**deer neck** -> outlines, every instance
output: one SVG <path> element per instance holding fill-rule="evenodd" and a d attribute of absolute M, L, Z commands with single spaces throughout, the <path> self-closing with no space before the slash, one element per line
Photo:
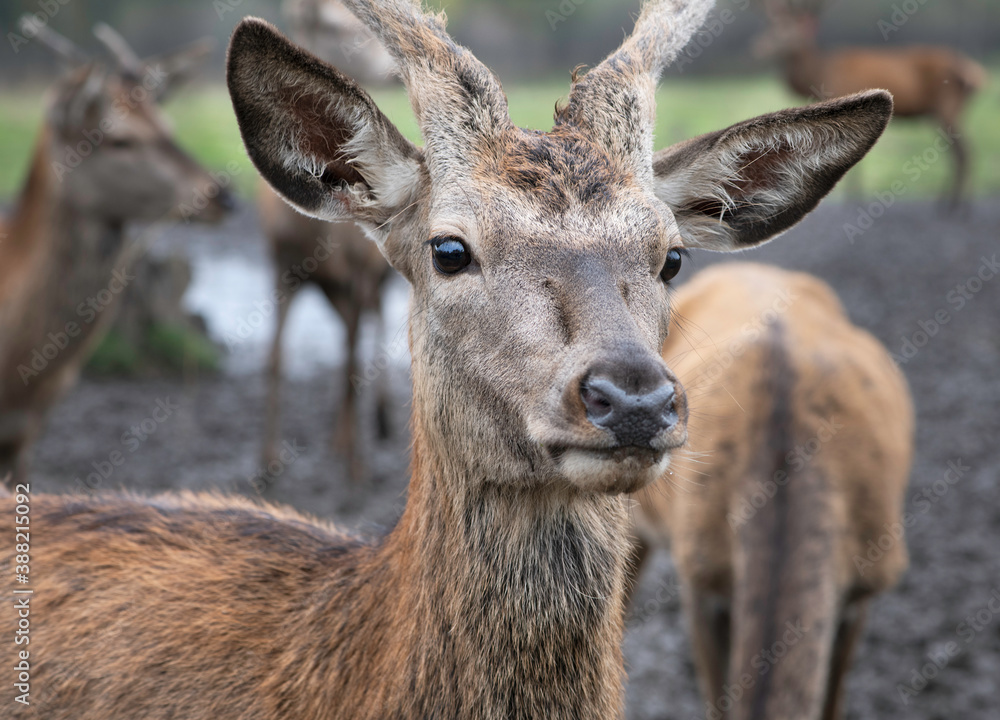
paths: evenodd
<path fill-rule="evenodd" d="M 39 241 L 50 233 L 52 214 L 56 191 L 54 177 L 49 168 L 49 154 L 47 150 L 50 141 L 48 132 L 44 129 L 32 155 L 27 179 L 11 209 L 0 248 L 4 260 L 0 269 L 4 279 L 9 275 L 13 276 L 27 260 L 34 250 L 38 252 Z"/>
<path fill-rule="evenodd" d="M 76 201 L 63 178 L 58 176 L 52 162 L 50 131 L 44 129 L 34 151 L 27 181 L 14 206 L 9 224 L 9 244 L 3 245 L 22 260 L 39 255 L 51 257 L 50 263 L 54 268 L 62 263 L 77 261 L 93 265 L 93 272 L 81 273 L 82 267 L 71 265 L 57 268 L 66 284 L 72 284 L 75 278 L 89 276 L 93 290 L 98 290 L 102 282 L 93 287 L 93 280 L 105 281 L 104 274 L 114 267 L 124 246 L 123 222 L 118 219 L 102 216 Z M 84 170 L 78 168 L 67 172 L 80 172 Z"/>
<path fill-rule="evenodd" d="M 548 489 L 519 489 L 491 484 L 488 478 L 461 476 L 425 439 L 418 410 L 414 422 L 414 471 L 406 510 L 385 549 L 398 560 L 399 584 L 413 583 L 413 636 L 418 638 L 410 667 L 441 675 L 428 688 L 422 709 L 434 717 L 612 718 L 621 716 L 623 669 L 621 653 L 626 545 L 626 500 L 620 497 L 573 494 Z"/>
<path fill-rule="evenodd" d="M 6 312 L 0 322 L 7 339 L 0 351 L 0 367 L 31 366 L 33 351 L 46 344 L 50 332 L 67 341 L 55 358 L 46 358 L 44 374 L 51 374 L 55 367 L 76 356 L 103 317 L 109 315 L 100 300 L 107 299 L 116 266 L 120 264 L 125 235 L 122 222 L 99 216 L 74 203 L 52 168 L 48 135 L 44 131 L 33 157 L 28 179 L 13 209 L 7 237 L 0 248 L 4 260 L 0 277 L 4 291 L 0 300 Z M 20 384 L 26 389 L 39 384 L 33 375 L 30 382 Z"/>

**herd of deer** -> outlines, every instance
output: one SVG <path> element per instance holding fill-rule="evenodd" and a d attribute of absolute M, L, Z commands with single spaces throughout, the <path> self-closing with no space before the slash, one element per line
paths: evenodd
<path fill-rule="evenodd" d="M 877 340 L 851 324 L 832 291 L 814 277 L 748 263 L 718 265 L 670 291 L 688 248 L 738 252 L 761 244 L 797 223 L 877 141 L 894 111 L 890 93 L 874 89 L 760 117 L 653 152 L 656 80 L 706 18 L 709 0 L 649 0 L 619 50 L 574 81 L 549 133 L 516 128 L 498 79 L 414 0 L 343 0 L 390 57 L 406 87 L 426 145 L 411 145 L 356 82 L 257 19 L 243 19 L 230 40 L 226 79 L 246 150 L 270 187 L 259 199 L 281 277 L 332 233 L 340 251 L 312 277 L 344 318 L 353 347 L 362 310 L 376 308 L 389 264 L 411 284 L 412 472 L 404 515 L 387 537 L 368 541 L 283 507 L 209 494 L 63 496 L 32 494 L 21 474 L 0 500 L 6 518 L 30 506 L 32 596 L 1 611 L 4 638 L 31 623 L 30 644 L 2 643 L 5 672 L 24 662 L 45 700 L 34 709 L 5 695 L 5 717 L 59 720 L 156 719 L 613 718 L 624 713 L 621 641 L 627 600 L 648 547 L 668 544 L 677 562 L 702 695 L 717 717 L 802 720 L 840 717 L 843 681 L 870 597 L 894 584 L 908 562 L 902 541 L 862 568 L 855 560 L 900 517 L 912 451 L 913 413 L 905 381 Z M 227 192 L 175 145 L 155 102 L 192 54 L 141 62 L 110 28 L 98 34 L 118 60 L 114 67 L 89 60 L 51 31 L 39 36 L 77 66 L 55 89 L 29 174 L 0 246 L 0 472 L 18 469 L 46 411 L 72 379 L 103 317 L 86 324 L 74 313 L 80 299 L 98 294 L 125 260 L 126 224 L 170 215 L 196 192 L 210 199 L 196 219 L 216 220 L 230 205 Z M 281 319 L 272 357 L 267 448 L 276 440 Z M 50 342 L 57 350 L 35 376 L 19 376 L 25 357 Z M 348 400 L 336 427 L 344 448 L 352 447 L 353 405 Z M 92 144 L 78 167 L 57 178 L 67 149 Z M 793 631 L 785 656 L 761 665 L 762 652 Z M 3 583 L 12 585 L 20 555 L 3 550 Z M 364 236 L 330 220 L 362 225 Z"/>

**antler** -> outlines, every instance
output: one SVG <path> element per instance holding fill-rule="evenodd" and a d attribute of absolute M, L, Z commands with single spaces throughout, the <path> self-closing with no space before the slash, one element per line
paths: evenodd
<path fill-rule="evenodd" d="M 396 60 L 426 144 L 428 164 L 446 167 L 468 166 L 470 154 L 478 150 L 484 138 L 494 137 L 512 127 L 506 97 L 497 78 L 468 50 L 454 42 L 446 32 L 444 16 L 425 15 L 419 3 L 411 0 L 344 0 L 344 4 L 368 27 Z M 469 138 L 463 148 L 462 138 Z"/>
<path fill-rule="evenodd" d="M 137 55 L 121 34 L 105 23 L 99 22 L 93 27 L 93 34 L 109 51 L 116 59 L 124 70 L 137 76 L 141 76 L 145 69 L 146 65 Z"/>
<path fill-rule="evenodd" d="M 557 122 L 576 126 L 587 133 L 594 141 L 604 145 L 616 161 L 625 162 L 644 179 L 652 181 L 652 135 L 655 116 L 655 85 L 662 71 L 677 55 L 704 21 L 714 4 L 714 0 L 652 0 L 644 5 L 634 30 L 617 51 L 574 83 L 566 106 L 558 113 Z"/>
<path fill-rule="evenodd" d="M 29 37 L 33 37 L 54 52 L 62 59 L 71 64 L 82 64 L 88 61 L 88 55 L 81 50 L 72 41 L 53 30 L 46 24 L 39 24 L 32 15 L 26 14 L 20 18 L 19 25 L 22 33 Z"/>

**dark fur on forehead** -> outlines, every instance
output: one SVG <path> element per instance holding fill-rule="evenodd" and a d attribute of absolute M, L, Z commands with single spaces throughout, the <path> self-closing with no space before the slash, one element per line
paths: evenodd
<path fill-rule="evenodd" d="M 499 158 L 499 166 L 491 169 L 507 185 L 530 195 L 556 214 L 565 212 L 572 203 L 604 204 L 613 196 L 613 188 L 622 186 L 629 179 L 609 157 L 606 152 L 573 127 L 560 126 L 551 132 L 523 131 L 516 133 Z"/>

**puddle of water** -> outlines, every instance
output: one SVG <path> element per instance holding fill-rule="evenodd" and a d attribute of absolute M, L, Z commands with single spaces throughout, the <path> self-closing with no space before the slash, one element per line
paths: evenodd
<path fill-rule="evenodd" d="M 223 365 L 228 373 L 239 375 L 263 372 L 265 368 L 274 330 L 278 306 L 271 298 L 274 283 L 272 266 L 260 258 L 228 253 L 202 252 L 192 249 L 193 278 L 183 301 L 187 309 L 205 317 L 210 335 L 228 350 Z M 285 330 L 284 347 L 285 372 L 289 377 L 309 377 L 343 363 L 345 358 L 345 335 L 342 323 L 330 304 L 318 289 L 308 286 L 295 295 Z M 408 306 L 408 287 L 401 278 L 395 278 L 384 291 L 385 339 L 379 343 L 374 318 L 367 318 L 362 327 L 361 349 L 362 367 L 374 363 L 384 366 L 386 360 L 393 366 L 408 367 L 410 358 L 405 342 Z"/>

